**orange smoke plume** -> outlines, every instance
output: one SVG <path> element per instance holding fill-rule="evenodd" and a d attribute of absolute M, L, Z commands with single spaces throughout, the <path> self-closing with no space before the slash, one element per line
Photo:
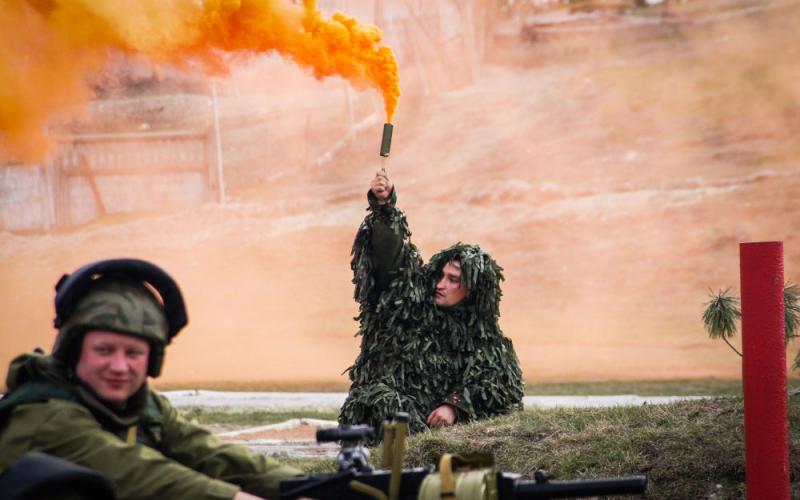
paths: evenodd
<path fill-rule="evenodd" d="M 83 80 L 101 71 L 110 51 L 117 51 L 183 67 L 198 64 L 209 75 L 225 74 L 228 69 L 222 54 L 231 52 L 256 54 L 274 51 L 312 71 L 316 78 L 339 75 L 361 90 L 372 86 L 383 94 L 388 122 L 392 120 L 399 95 L 398 64 L 391 49 L 380 44 L 383 35 L 376 26 L 363 25 L 341 13 L 335 13 L 327 20 L 317 8 L 315 0 L 304 0 L 302 6 L 279 0 L 0 0 L 0 133 L 5 147 L 26 161 L 39 161 L 46 152 L 47 143 L 44 128 L 52 118 L 80 110 L 93 95 Z"/>

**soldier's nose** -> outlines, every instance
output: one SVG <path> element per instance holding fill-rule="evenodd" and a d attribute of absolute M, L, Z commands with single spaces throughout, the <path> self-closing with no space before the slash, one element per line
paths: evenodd
<path fill-rule="evenodd" d="M 117 371 L 125 371 L 127 368 L 127 364 L 123 355 L 116 355 L 111 358 L 109 366 L 112 370 Z"/>

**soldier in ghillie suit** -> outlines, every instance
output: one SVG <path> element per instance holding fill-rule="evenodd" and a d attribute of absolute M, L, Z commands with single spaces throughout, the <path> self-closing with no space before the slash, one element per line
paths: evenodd
<path fill-rule="evenodd" d="M 502 334 L 498 324 L 502 268 L 478 246 L 459 243 L 436 254 L 424 265 L 414 244 L 409 241 L 410 234 L 404 213 L 396 207 L 396 192 L 384 170 L 374 177 L 368 194 L 369 212 L 359 229 L 353 246 L 351 266 L 354 273 L 355 298 L 360 304 L 359 333 L 362 337 L 360 354 L 348 371 L 352 384 L 338 420 L 345 424 L 369 424 L 379 431 L 383 421 L 401 411 L 410 413 L 410 432 L 507 413 L 522 408 L 523 382 L 512 342 Z"/>
<path fill-rule="evenodd" d="M 130 259 L 116 259 L 90 264 L 59 280 L 55 302 L 58 333 L 52 355 L 36 353 L 21 355 L 12 361 L 7 378 L 8 392 L 0 401 L 0 473 L 22 457 L 31 458 L 31 452 L 40 452 L 102 474 L 114 485 L 119 499 L 239 499 L 277 498 L 279 481 L 303 473 L 251 452 L 244 446 L 222 443 L 205 429 L 182 418 L 165 397 L 148 388 L 147 378 L 160 375 L 166 346 L 188 321 L 179 287 L 164 271 L 148 262 Z M 0 490 L 0 499 L 11 495 Z"/>

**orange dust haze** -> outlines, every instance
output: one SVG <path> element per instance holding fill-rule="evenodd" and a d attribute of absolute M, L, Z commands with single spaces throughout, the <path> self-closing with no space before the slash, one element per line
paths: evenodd
<path fill-rule="evenodd" d="M 308 69 L 318 78 L 337 75 L 346 79 L 358 89 L 374 87 L 383 94 L 388 122 L 392 120 L 399 95 L 398 64 L 391 49 L 380 45 L 382 34 L 376 26 L 359 24 L 356 20 L 338 12 L 326 19 L 313 0 L 304 0 L 302 7 L 282 0 L 71 0 L 0 0 L 0 127 L 6 149 L 27 162 L 39 161 L 47 151 L 45 128 L 51 118 L 77 111 L 93 96 L 85 78 L 101 71 L 110 52 L 116 51 L 186 68 L 198 67 L 208 75 L 226 74 L 228 67 L 226 56 L 231 53 L 254 54 L 274 51 Z"/>

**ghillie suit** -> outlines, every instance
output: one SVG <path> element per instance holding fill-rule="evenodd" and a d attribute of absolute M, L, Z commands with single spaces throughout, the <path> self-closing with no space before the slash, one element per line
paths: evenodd
<path fill-rule="evenodd" d="M 424 265 L 414 244 L 409 241 L 410 234 L 404 213 L 394 206 L 397 197 L 393 193 L 389 202 L 381 206 L 369 192 L 370 211 L 358 231 L 353 245 L 351 267 L 354 272 L 355 298 L 360 304 L 359 333 L 362 337 L 360 354 L 348 371 L 352 384 L 338 420 L 346 424 L 369 424 L 379 431 L 384 420 L 403 410 L 411 415 L 410 430 L 416 432 L 426 429 L 426 417 L 438 406 L 446 404 L 456 409 L 457 421 L 477 419 L 522 409 L 523 381 L 511 340 L 503 336 L 498 324 L 502 268 L 477 246 L 459 243 L 435 255 Z M 460 260 L 462 285 L 471 291 L 460 305 L 447 309 L 437 307 L 434 302 L 436 283 L 446 262 Z"/>

